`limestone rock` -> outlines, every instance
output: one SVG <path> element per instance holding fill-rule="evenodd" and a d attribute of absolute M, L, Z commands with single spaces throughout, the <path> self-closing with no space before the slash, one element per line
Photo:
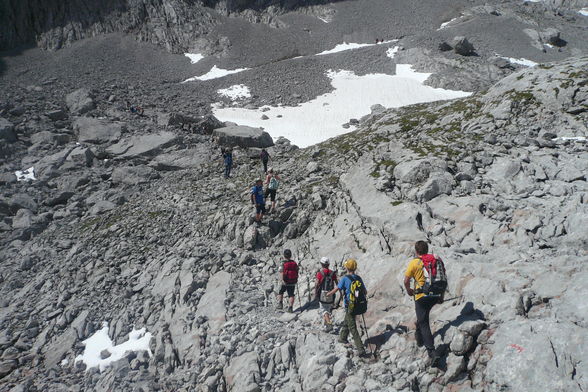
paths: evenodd
<path fill-rule="evenodd" d="M 71 93 L 66 96 L 66 103 L 71 113 L 75 115 L 80 115 L 85 113 L 95 108 L 95 104 L 92 98 L 90 90 L 85 88 L 81 88 Z"/>
<path fill-rule="evenodd" d="M 213 131 L 213 136 L 217 137 L 219 144 L 232 147 L 238 146 L 241 147 L 249 147 L 266 148 L 274 145 L 272 138 L 268 133 L 258 128 L 254 128 L 246 126 L 229 126 L 227 127 L 218 128 Z"/>
<path fill-rule="evenodd" d="M 73 124 L 74 129 L 78 135 L 78 139 L 80 142 L 101 144 L 102 143 L 108 143 L 117 141 L 121 136 L 123 128 L 121 124 L 117 123 L 114 123 L 104 120 L 86 117 L 78 117 Z"/>

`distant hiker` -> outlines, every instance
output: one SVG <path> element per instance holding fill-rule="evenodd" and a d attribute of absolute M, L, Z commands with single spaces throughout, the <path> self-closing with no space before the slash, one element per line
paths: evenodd
<path fill-rule="evenodd" d="M 288 312 L 292 313 L 294 302 L 294 293 L 298 278 L 298 274 L 299 268 L 297 263 L 292 258 L 292 254 L 289 249 L 285 249 L 283 254 L 285 259 L 282 263 L 280 270 L 280 274 L 281 286 L 278 293 L 277 300 L 278 301 L 277 308 L 282 309 L 283 294 L 287 292 L 289 301 Z"/>
<path fill-rule="evenodd" d="M 263 183 L 261 179 L 257 179 L 255 183 L 251 190 L 251 202 L 255 205 L 256 209 L 256 216 L 255 218 L 256 222 L 261 223 L 262 218 L 266 211 L 265 206 L 264 194 L 263 187 Z"/>
<path fill-rule="evenodd" d="M 342 277 L 338 284 L 334 289 L 327 293 L 327 295 L 333 295 L 340 289 L 344 297 L 344 304 L 346 309 L 346 313 L 344 321 L 341 326 L 339 338 L 339 343 L 348 344 L 348 337 L 350 332 L 360 357 L 366 357 L 366 352 L 357 329 L 356 316 L 364 313 L 367 309 L 367 290 L 360 276 L 356 275 L 357 263 L 355 259 L 348 259 L 344 264 L 346 271 L 346 275 Z"/>
<path fill-rule="evenodd" d="M 268 168 L 267 167 L 269 159 L 271 158 L 269 154 L 265 148 L 264 147 L 261 151 L 260 156 L 264 169 L 264 174 L 268 172 Z"/>
<path fill-rule="evenodd" d="M 332 315 L 331 313 L 333 305 L 335 301 L 335 295 L 329 295 L 329 292 L 335 288 L 338 282 L 336 272 L 329 269 L 330 260 L 326 257 L 322 257 L 320 261 L 320 268 L 316 275 L 315 298 L 317 298 L 319 302 L 319 313 L 323 319 L 326 333 L 332 331 Z"/>
<path fill-rule="evenodd" d="M 265 193 L 266 200 L 270 195 L 271 205 L 268 212 L 275 212 L 276 204 L 276 193 L 279 186 L 280 176 L 275 172 L 274 172 L 273 168 L 269 168 L 265 181 L 265 183 L 267 186 Z"/>
<path fill-rule="evenodd" d="M 229 178 L 233 162 L 233 157 L 232 148 L 228 148 L 222 151 L 222 152 L 225 168 L 225 178 Z"/>
<path fill-rule="evenodd" d="M 429 313 L 434 305 L 443 301 L 443 297 L 447 284 L 444 264 L 441 259 L 432 254 L 428 254 L 428 244 L 424 241 L 416 241 L 415 246 L 416 258 L 410 261 L 405 274 L 404 285 L 409 296 L 414 296 L 416 316 L 417 317 L 415 337 L 418 346 L 421 347 L 424 345 L 431 360 L 431 366 L 435 366 L 438 364 L 440 357 L 435 348 L 429 322 Z M 415 285 L 415 289 L 411 288 L 411 280 L 414 279 Z"/>

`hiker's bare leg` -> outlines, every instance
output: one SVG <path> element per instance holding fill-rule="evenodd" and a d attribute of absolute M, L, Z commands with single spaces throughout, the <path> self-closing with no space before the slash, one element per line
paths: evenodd
<path fill-rule="evenodd" d="M 290 307 L 293 307 L 294 305 L 294 301 L 295 297 L 293 296 L 291 297 L 289 297 L 289 303 Z"/>

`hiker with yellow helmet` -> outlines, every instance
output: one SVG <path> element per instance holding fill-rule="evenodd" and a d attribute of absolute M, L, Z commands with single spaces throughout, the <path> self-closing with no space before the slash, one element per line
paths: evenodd
<path fill-rule="evenodd" d="M 339 281 L 338 286 L 329 292 L 328 295 L 334 295 L 339 290 L 341 290 L 344 298 L 344 304 L 346 311 L 345 318 L 341 326 L 339 338 L 339 342 L 344 344 L 348 343 L 348 337 L 350 332 L 354 343 L 360 357 L 366 357 L 366 352 L 358 331 L 356 321 L 356 316 L 365 312 L 367 308 L 367 291 L 361 277 L 356 274 L 357 266 L 357 261 L 354 259 L 348 259 L 344 264 L 346 271 L 346 275 Z"/>

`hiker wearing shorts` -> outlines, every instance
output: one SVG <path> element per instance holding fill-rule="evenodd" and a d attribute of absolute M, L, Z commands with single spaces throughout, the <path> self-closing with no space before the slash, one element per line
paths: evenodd
<path fill-rule="evenodd" d="M 358 331 L 356 320 L 356 316 L 351 312 L 349 308 L 351 287 L 354 281 L 359 280 L 365 289 L 362 278 L 355 274 L 357 267 L 357 263 L 355 259 L 348 259 L 344 264 L 346 271 L 346 275 L 342 277 L 337 286 L 327 294 L 334 295 L 340 289 L 343 295 L 346 313 L 345 318 L 341 326 L 339 338 L 339 343 L 347 344 L 349 334 L 351 334 L 359 356 L 364 357 L 367 355 Z M 367 297 L 367 289 L 364 292 L 365 297 Z"/>
<path fill-rule="evenodd" d="M 412 259 L 409 263 L 405 273 L 404 284 L 406 291 L 409 296 L 414 297 L 415 303 L 415 310 L 417 319 L 416 324 L 415 338 L 418 346 L 420 347 L 424 345 L 431 361 L 431 366 L 436 366 L 440 358 L 434 346 L 434 342 L 429 323 L 429 314 L 433 306 L 439 302 L 438 298 L 428 296 L 421 291 L 425 284 L 426 280 L 423 270 L 423 262 L 420 258 L 428 253 L 428 244 L 424 241 L 416 241 L 415 248 L 416 258 Z M 415 289 L 411 288 L 411 280 L 415 280 Z"/>
<path fill-rule="evenodd" d="M 328 292 L 336 286 L 338 282 L 336 272 L 329 269 L 330 260 L 326 257 L 322 257 L 320 261 L 320 269 L 316 275 L 315 297 L 319 303 L 319 313 L 323 321 L 325 328 L 325 332 L 330 332 L 332 329 L 332 310 L 335 299 L 335 295 L 328 297 Z"/>
<path fill-rule="evenodd" d="M 280 177 L 278 176 L 277 172 L 274 172 L 273 168 L 269 168 L 265 181 L 265 183 L 267 186 L 265 193 L 265 198 L 267 199 L 269 195 L 271 201 L 271 205 L 268 212 L 275 211 L 276 205 L 276 193 L 279 186 Z"/>
<path fill-rule="evenodd" d="M 281 284 L 277 298 L 277 308 L 282 309 L 283 294 L 287 291 L 289 301 L 288 312 L 292 313 L 294 303 L 295 295 L 294 293 L 298 277 L 298 265 L 292 258 L 292 254 L 289 249 L 285 249 L 283 254 L 285 259 L 282 263 L 279 271 Z"/>
<path fill-rule="evenodd" d="M 261 223 L 262 218 L 266 211 L 265 208 L 265 204 L 263 188 L 263 183 L 261 179 L 257 179 L 255 183 L 251 190 L 251 203 L 255 205 L 256 209 L 256 216 L 255 218 L 256 222 Z"/>

